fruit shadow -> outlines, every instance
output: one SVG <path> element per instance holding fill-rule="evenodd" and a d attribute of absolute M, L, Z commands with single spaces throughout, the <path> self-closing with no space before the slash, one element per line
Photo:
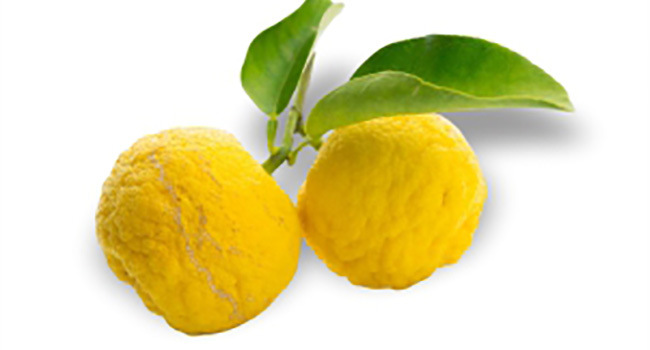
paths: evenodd
<path fill-rule="evenodd" d="M 500 225 L 499 221 L 508 220 L 508 213 L 501 211 L 503 199 L 507 197 L 508 185 L 500 181 L 497 168 L 493 170 L 491 159 L 506 158 L 515 153 L 519 155 L 526 154 L 535 157 L 542 153 L 549 154 L 570 152 L 580 147 L 586 139 L 584 120 L 579 113 L 572 114 L 544 109 L 495 109 L 478 111 L 451 113 L 447 113 L 443 115 L 458 127 L 474 150 L 481 162 L 481 168 L 488 184 L 488 196 L 481 215 L 480 224 L 474 234 L 473 242 L 458 264 L 471 266 L 473 261 L 479 261 L 481 257 L 497 239 L 498 235 L 495 231 Z M 445 268 L 440 273 L 436 272 L 440 278 L 446 275 Z"/>
<path fill-rule="evenodd" d="M 538 148 L 566 146 L 576 143 L 579 139 L 579 129 L 580 118 L 563 112 L 539 109 L 492 109 L 487 110 L 451 113 L 444 113 L 444 116 L 457 126 L 462 132 L 468 141 L 477 152 L 488 151 L 492 149 L 504 147 L 522 149 L 531 147 Z"/>

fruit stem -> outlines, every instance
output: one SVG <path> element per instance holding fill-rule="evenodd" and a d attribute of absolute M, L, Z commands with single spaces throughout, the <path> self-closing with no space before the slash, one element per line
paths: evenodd
<path fill-rule="evenodd" d="M 293 136 L 297 133 L 304 136 L 303 115 L 303 110 L 304 102 L 310 79 L 315 55 L 312 53 L 302 74 L 297 87 L 297 94 L 293 105 L 290 109 L 287 122 L 284 131 L 281 147 L 275 147 L 275 138 L 277 131 L 278 123 L 277 118 L 271 117 L 267 124 L 267 143 L 270 154 L 269 158 L 261 165 L 270 175 L 281 165 L 286 161 L 291 165 L 295 162 L 297 154 L 306 144 L 302 143 L 293 151 L 293 145 L 294 141 Z"/>
<path fill-rule="evenodd" d="M 288 158 L 288 164 L 290 165 L 294 165 L 297 158 L 297 154 L 306 146 L 311 144 L 309 140 L 303 140 L 296 148 L 289 153 Z"/>
<path fill-rule="evenodd" d="M 267 143 L 268 149 L 270 153 L 271 154 L 275 153 L 277 149 L 277 147 L 275 147 L 275 139 L 277 131 L 278 126 L 278 122 L 277 119 L 273 118 L 267 122 Z"/>
<path fill-rule="evenodd" d="M 292 106 L 289 115 L 287 123 L 284 132 L 281 146 L 278 148 L 273 147 L 274 150 L 271 155 L 262 165 L 265 170 L 271 175 L 285 160 L 287 160 L 292 150 L 293 142 L 293 136 L 299 121 L 301 114 L 295 106 Z"/>

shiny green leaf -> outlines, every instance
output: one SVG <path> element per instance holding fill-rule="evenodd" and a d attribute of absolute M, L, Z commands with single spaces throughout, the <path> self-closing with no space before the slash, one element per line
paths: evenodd
<path fill-rule="evenodd" d="M 341 4 L 334 4 L 329 0 L 306 0 L 300 8 L 280 22 L 264 31 L 255 38 L 249 48 L 241 73 L 241 81 L 246 92 L 260 109 L 267 114 L 274 117 L 282 112 L 287 106 L 295 90 L 313 49 L 316 40 L 321 33 L 342 8 Z"/>
<path fill-rule="evenodd" d="M 564 88 L 545 72 L 523 57 L 501 46 L 481 39 L 459 36 L 434 35 L 395 43 L 380 50 L 368 59 L 355 73 L 352 80 L 327 95 L 316 104 L 307 121 L 306 131 L 314 140 L 329 130 L 378 117 L 417 113 L 449 112 L 489 108 L 549 108 L 567 111 L 574 109 Z"/>

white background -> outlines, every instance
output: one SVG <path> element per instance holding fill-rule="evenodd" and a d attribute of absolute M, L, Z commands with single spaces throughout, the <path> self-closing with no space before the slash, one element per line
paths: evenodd
<path fill-rule="evenodd" d="M 571 114 L 542 110 L 492 111 L 451 115 L 477 152 L 491 191 L 474 244 L 457 265 L 438 270 L 431 278 L 405 291 L 377 291 L 356 287 L 332 273 L 305 246 L 294 281 L 267 311 L 239 328 L 212 336 L 189 337 L 168 327 L 163 319 L 148 312 L 131 288 L 115 279 L 106 264 L 94 235 L 94 213 L 102 184 L 119 153 L 141 136 L 175 126 L 212 126 L 232 131 L 259 161 L 265 159 L 265 119 L 242 90 L 238 75 L 250 40 L 299 6 L 300 0 L 166 1 L 15 0 L 0 4 L 0 349 L 74 348 L 235 349 L 435 348 L 440 349 L 646 349 L 650 347 L 650 140 L 650 3 L 646 1 L 509 0 L 399 1 L 351 0 L 320 41 L 309 106 L 329 90 L 344 82 L 364 59 L 387 43 L 432 33 L 467 34 L 492 40 L 519 52 L 549 72 L 567 88 L 578 112 Z M 293 199 L 315 154 L 303 152 L 296 167 L 279 169 L 275 177 Z"/>

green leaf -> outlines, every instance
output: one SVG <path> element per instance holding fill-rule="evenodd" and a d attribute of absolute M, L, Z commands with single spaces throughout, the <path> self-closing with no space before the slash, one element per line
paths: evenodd
<path fill-rule="evenodd" d="M 273 117 L 281 113 L 287 106 L 294 92 L 310 56 L 317 38 L 342 8 L 342 4 L 334 4 L 329 0 L 306 0 L 300 8 L 280 22 L 264 31 L 253 40 L 248 50 L 241 74 L 242 85 L 247 93 L 259 108 L 265 113 Z"/>
<path fill-rule="evenodd" d="M 545 72 L 521 56 L 499 45 L 480 39 L 458 36 L 434 35 L 392 44 L 378 51 L 361 66 L 354 75 L 352 80 L 330 93 L 320 100 L 311 112 L 306 124 L 307 133 L 315 140 L 331 129 L 379 117 L 418 113 L 449 112 L 490 108 L 548 108 L 571 111 L 573 107 L 564 88 Z"/>
<path fill-rule="evenodd" d="M 566 92 L 562 86 L 549 75 L 522 56 L 500 45 L 481 39 L 463 36 L 441 35 L 432 35 L 424 37 L 395 43 L 383 48 L 370 57 L 354 74 L 353 78 L 384 71 L 398 71 L 415 75 L 430 83 L 480 97 L 509 97 L 546 102 L 562 110 L 571 110 L 572 107 Z"/>

